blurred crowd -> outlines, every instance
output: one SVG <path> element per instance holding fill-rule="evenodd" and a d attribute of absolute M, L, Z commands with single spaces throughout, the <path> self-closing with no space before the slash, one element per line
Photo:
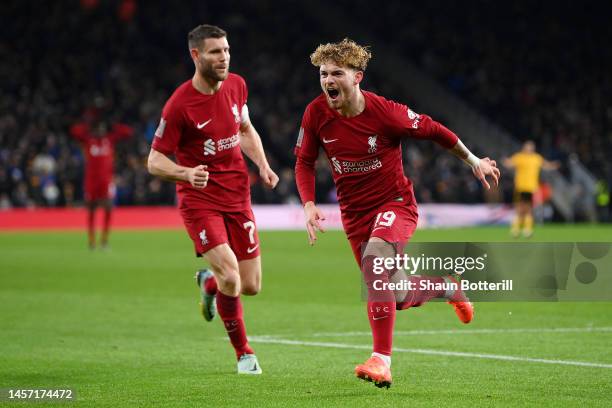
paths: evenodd
<path fill-rule="evenodd" d="M 14 207 L 78 205 L 83 199 L 83 153 L 68 131 L 74 122 L 123 122 L 134 128 L 134 137 L 117 144 L 115 165 L 116 203 L 122 205 L 174 204 L 174 185 L 148 176 L 145 162 L 163 104 L 177 86 L 192 76 L 193 68 L 186 45 L 187 32 L 200 23 L 213 23 L 228 31 L 232 57 L 231 70 L 245 77 L 249 86 L 249 108 L 272 165 L 281 178 L 277 190 L 266 191 L 258 181 L 257 170 L 251 167 L 253 202 L 260 203 L 298 202 L 293 173 L 293 149 L 305 105 L 319 93 L 318 72 L 309 62 L 309 55 L 319 43 L 341 39 L 346 35 L 321 26 L 303 8 L 324 6 L 313 3 L 275 2 L 145 2 L 133 0 L 74 0 L 49 3 L 45 8 L 29 2 L 6 1 L 0 5 L 3 23 L 0 45 L 0 208 Z M 464 9 L 453 3 L 419 3 L 418 12 L 400 1 L 377 6 L 375 19 L 368 12 L 368 2 L 357 0 L 345 11 L 364 23 L 380 42 L 394 42 L 424 69 L 520 138 L 535 139 L 548 159 L 564 159 L 573 152 L 600 178 L 610 182 L 612 137 L 611 77 L 606 70 L 612 51 L 603 43 L 611 31 L 608 24 L 594 24 L 606 17 L 561 5 L 552 11 L 541 6 L 511 6 L 505 12 L 488 3 Z M 414 182 L 419 202 L 483 202 L 482 189 L 463 164 L 430 143 L 413 142 L 405 152 L 406 170 Z M 318 160 L 317 199 L 322 202 L 335 202 L 335 190 L 326 160 Z M 386 94 L 385 67 L 368 70 L 363 88 Z M 387 95 L 408 102 L 409 96 Z M 389 26 L 394 19 L 404 23 Z"/>

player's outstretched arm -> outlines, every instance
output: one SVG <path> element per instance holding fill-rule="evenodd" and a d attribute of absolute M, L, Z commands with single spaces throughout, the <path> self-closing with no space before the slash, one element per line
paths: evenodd
<path fill-rule="evenodd" d="M 474 174 L 488 190 L 491 186 L 487 180 L 487 175 L 492 178 L 495 186 L 497 187 L 500 173 L 495 161 L 487 157 L 480 159 L 470 152 L 457 136 L 457 135 L 440 123 L 433 120 L 430 116 L 422 114 L 416 114 L 404 105 L 393 103 L 391 107 L 392 118 L 395 118 L 407 136 L 418 139 L 427 139 L 432 140 L 450 151 L 455 155 L 470 165 Z"/>
<path fill-rule="evenodd" d="M 511 158 L 507 158 L 507 157 L 502 159 L 502 163 L 504 166 L 505 167 L 509 169 L 513 169 L 515 167 L 514 163 Z"/>
<path fill-rule="evenodd" d="M 188 182 L 194 187 L 202 189 L 206 187 L 209 176 L 209 172 L 206 170 L 207 166 L 201 165 L 191 168 L 178 165 L 167 157 L 166 155 L 154 149 L 151 149 L 148 159 L 147 166 L 149 173 L 165 180 L 177 182 L 177 181 Z"/>
<path fill-rule="evenodd" d="M 86 143 L 90 137 L 90 133 L 88 124 L 83 123 L 77 123 L 72 125 L 69 132 L 72 138 L 76 140 L 81 143 Z"/>
<path fill-rule="evenodd" d="M 558 161 L 552 161 L 544 160 L 542 164 L 542 169 L 545 170 L 557 170 L 561 167 L 561 163 Z"/>
<path fill-rule="evenodd" d="M 490 185 L 487 179 L 488 175 L 492 178 L 494 186 L 497 187 L 499 183 L 500 171 L 497 167 L 496 161 L 487 157 L 480 159 L 477 157 L 458 139 L 454 147 L 450 149 L 453 154 L 464 161 L 469 164 L 475 177 L 480 180 L 484 187 L 490 190 Z"/>
<path fill-rule="evenodd" d="M 127 139 L 132 137 L 134 133 L 134 129 L 128 125 L 123 123 L 117 122 L 112 125 L 111 133 L 109 131 L 109 137 L 113 142 L 117 142 L 121 140 Z"/>
<path fill-rule="evenodd" d="M 240 141 L 242 152 L 258 166 L 260 176 L 265 186 L 269 188 L 273 188 L 278 184 L 279 179 L 275 172 L 270 167 L 265 155 L 260 136 L 248 118 L 241 124 L 240 130 L 241 136 Z"/>

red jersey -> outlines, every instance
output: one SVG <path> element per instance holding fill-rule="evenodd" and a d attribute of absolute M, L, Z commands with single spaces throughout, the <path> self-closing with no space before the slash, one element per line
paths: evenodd
<path fill-rule="evenodd" d="M 86 162 L 85 171 L 85 188 L 86 192 L 90 192 L 97 190 L 107 190 L 113 178 L 114 146 L 116 142 L 122 139 L 130 137 L 133 133 L 133 128 L 124 124 L 114 124 L 110 132 L 101 137 L 94 136 L 91 131 L 89 125 L 84 123 L 80 123 L 72 126 L 69 133 L 82 144 L 85 155 Z"/>
<path fill-rule="evenodd" d="M 242 113 L 247 101 L 248 92 L 244 79 L 238 75 L 230 73 L 217 92 L 210 95 L 203 94 L 193 87 L 191 79 L 180 85 L 166 103 L 162 113 L 162 117 L 153 142 L 152 148 L 166 155 L 175 155 L 177 164 L 187 167 L 194 167 L 202 164 L 208 166 L 209 178 L 207 186 L 203 189 L 194 188 L 187 182 L 176 182 L 180 210 L 199 209 L 208 209 L 231 212 L 243 211 L 250 207 L 250 192 L 247 168 L 240 147 L 240 125 L 243 121 Z"/>
<path fill-rule="evenodd" d="M 338 201 L 342 212 L 359 212 L 371 210 L 393 200 L 416 205 L 411 181 L 404 175 L 402 161 L 401 140 L 404 136 L 419 139 L 430 139 L 447 148 L 452 148 L 459 140 L 455 134 L 428 116 L 415 113 L 406 106 L 384 98 L 370 92 L 362 91 L 365 98 L 365 109 L 359 115 L 350 118 L 344 117 L 329 107 L 324 94 L 313 100 L 306 108 L 295 150 L 297 158 L 296 167 L 296 180 L 301 198 L 303 202 L 314 201 L 314 163 L 322 146 L 328 158 L 337 190 Z"/>

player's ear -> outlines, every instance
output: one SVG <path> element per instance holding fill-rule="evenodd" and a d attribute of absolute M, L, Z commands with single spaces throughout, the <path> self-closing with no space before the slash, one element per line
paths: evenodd
<path fill-rule="evenodd" d="M 354 85 L 358 85 L 363 79 L 364 75 L 363 71 L 356 71 L 354 77 Z"/>
<path fill-rule="evenodd" d="M 199 50 L 196 48 L 191 48 L 190 50 L 190 54 L 192 59 L 194 62 L 198 60 L 199 54 Z"/>

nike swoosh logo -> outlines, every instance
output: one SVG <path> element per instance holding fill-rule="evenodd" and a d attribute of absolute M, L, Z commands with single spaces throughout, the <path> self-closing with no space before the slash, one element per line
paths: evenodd
<path fill-rule="evenodd" d="M 372 232 L 376 231 L 377 230 L 385 228 L 386 227 L 377 227 L 373 229 Z"/>
<path fill-rule="evenodd" d="M 196 125 L 198 129 L 201 129 L 205 127 L 212 119 L 209 119 L 209 120 L 203 123 L 199 123 Z"/>
<path fill-rule="evenodd" d="M 257 365 L 254 365 L 252 369 L 249 371 L 254 371 L 252 372 L 258 371 L 258 369 Z"/>
<path fill-rule="evenodd" d="M 323 143 L 328 144 L 326 143 L 331 143 L 338 140 L 339 139 L 332 139 L 330 140 L 323 138 L 322 141 L 323 139 Z"/>
<path fill-rule="evenodd" d="M 252 248 L 247 248 L 247 253 L 251 254 L 252 253 L 258 248 L 259 244 L 258 244 Z"/>
<path fill-rule="evenodd" d="M 376 321 L 377 320 L 381 320 L 386 318 L 389 317 L 388 315 L 386 316 L 376 317 L 372 317 L 372 319 Z"/>

